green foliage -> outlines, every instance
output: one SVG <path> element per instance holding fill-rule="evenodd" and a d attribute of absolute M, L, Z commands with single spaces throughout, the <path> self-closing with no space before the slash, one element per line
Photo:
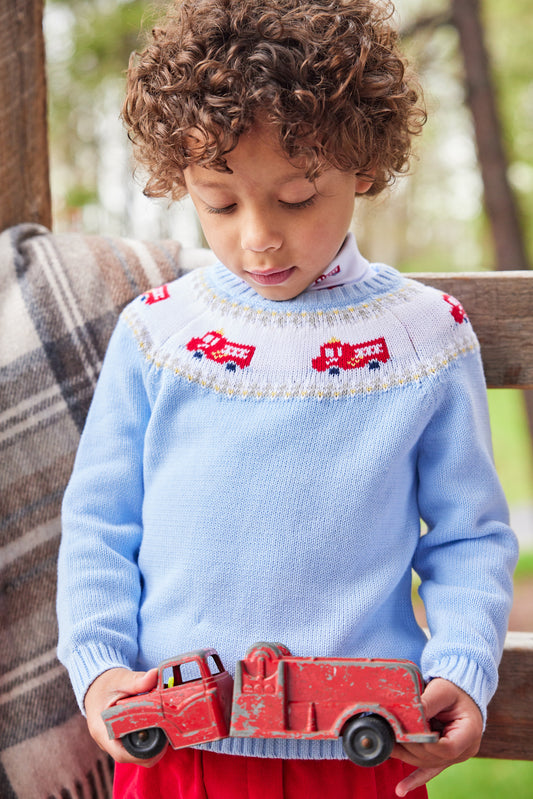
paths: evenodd
<path fill-rule="evenodd" d="M 482 4 L 487 42 L 491 57 L 493 70 L 506 146 L 510 164 L 510 177 L 522 212 L 524 233 L 528 247 L 531 261 L 533 262 L 533 229 L 529 221 L 533 218 L 533 60 L 531 56 L 531 31 L 533 27 L 533 6 L 529 0 L 486 0 Z"/>
<path fill-rule="evenodd" d="M 533 578 L 533 551 L 521 550 L 519 559 L 514 576 L 515 582 L 528 581 Z"/>
<path fill-rule="evenodd" d="M 418 146 L 419 162 L 415 162 L 407 197 L 410 213 L 419 223 L 407 232 L 408 246 L 402 246 L 397 261 L 408 271 L 465 271 L 494 268 L 494 252 L 492 235 L 482 204 L 482 186 L 477 165 L 473 129 L 463 84 L 463 65 L 456 32 L 452 24 L 441 24 L 436 27 L 419 27 L 406 43 L 412 60 L 421 74 L 429 115 L 428 123 Z M 533 22 L 533 6 L 529 0 L 483 0 L 479 4 L 492 71 L 509 167 L 509 178 L 521 211 L 523 232 L 530 259 L 533 263 L 533 85 L 533 60 L 531 56 L 531 29 Z M 442 19 L 450 10 L 451 0 L 396 0 L 402 19 L 402 28 L 411 31 L 417 20 L 434 16 Z"/>
<path fill-rule="evenodd" d="M 510 797 L 514 799 L 526 799 L 531 796 L 531 787 L 533 783 L 533 762 L 481 759 L 475 759 L 453 766 L 443 772 L 428 784 L 429 799 L 506 799 Z"/>
<path fill-rule="evenodd" d="M 87 205 L 96 203 L 98 199 L 97 191 L 92 191 L 85 186 L 81 185 L 73 185 L 68 191 L 65 196 L 66 203 L 69 208 L 76 209 L 82 208 Z"/>
<path fill-rule="evenodd" d="M 118 79 L 125 74 L 130 53 L 138 47 L 141 24 L 149 20 L 148 5 L 142 0 L 123 0 L 119 2 L 107 2 L 88 0 L 47 0 L 47 14 L 55 12 L 51 19 L 62 20 L 62 24 L 68 31 L 69 46 L 65 50 L 64 56 L 53 59 L 51 67 L 60 70 L 62 80 L 51 82 L 51 103 L 60 101 L 57 110 L 61 111 L 68 107 L 78 108 L 91 97 L 105 79 Z M 52 51 L 54 31 L 52 26 L 47 32 Z"/>
<path fill-rule="evenodd" d="M 161 0 L 151 5 L 142 0 L 48 0 L 45 7 L 45 27 L 47 58 L 50 138 L 52 169 L 52 193 L 56 204 L 60 203 L 62 207 L 53 209 L 55 218 L 64 214 L 68 220 L 73 210 L 95 202 L 98 197 L 98 169 L 99 159 L 97 130 L 110 86 L 119 86 L 114 95 L 120 98 L 130 54 L 139 47 L 141 27 L 149 30 Z M 121 110 L 119 98 L 116 105 L 116 118 Z M 55 186 L 58 173 L 60 182 Z"/>
<path fill-rule="evenodd" d="M 533 502 L 533 456 L 531 440 L 529 436 L 523 393 L 515 390 L 496 389 L 488 391 L 495 461 L 497 469 L 510 505 L 526 504 Z"/>
<path fill-rule="evenodd" d="M 75 45 L 71 66 L 71 75 L 74 81 L 81 83 L 90 90 L 94 88 L 109 75 L 122 75 L 128 63 L 129 54 L 137 48 L 142 21 L 147 15 L 147 3 L 142 0 L 129 0 L 129 2 L 96 3 L 89 0 L 76 0 L 68 5 L 76 11 L 73 33 Z"/>

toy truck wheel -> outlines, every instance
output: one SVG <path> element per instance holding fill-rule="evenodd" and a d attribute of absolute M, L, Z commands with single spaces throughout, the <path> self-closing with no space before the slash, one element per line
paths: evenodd
<path fill-rule="evenodd" d="M 395 739 L 393 731 L 388 722 L 376 715 L 354 717 L 345 726 L 342 734 L 344 751 L 351 760 L 358 765 L 370 767 L 376 766 L 387 760 L 391 753 L 394 745 Z"/>
<path fill-rule="evenodd" d="M 158 728 L 147 728 L 149 729 L 139 730 L 122 736 L 120 740 L 128 753 L 136 758 L 147 759 L 153 758 L 163 750 L 166 744 L 166 736 L 162 729 Z"/>

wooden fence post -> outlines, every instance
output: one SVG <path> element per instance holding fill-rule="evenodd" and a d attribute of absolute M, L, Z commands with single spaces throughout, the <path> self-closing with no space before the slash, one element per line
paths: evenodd
<path fill-rule="evenodd" d="M 49 178 L 44 40 L 42 27 L 43 11 L 43 0 L 0 0 L 0 230 L 22 222 L 36 222 L 51 228 L 51 206 Z"/>

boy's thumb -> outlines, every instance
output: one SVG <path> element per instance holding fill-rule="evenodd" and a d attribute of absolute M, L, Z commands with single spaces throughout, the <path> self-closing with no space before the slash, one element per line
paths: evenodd
<path fill-rule="evenodd" d="M 107 696 L 107 707 L 111 707 L 118 700 L 125 699 L 129 697 L 148 692 L 156 687 L 158 670 L 154 668 L 146 672 L 138 672 L 123 668 L 114 670 L 116 676 L 110 691 Z"/>
<path fill-rule="evenodd" d="M 156 687 L 157 683 L 158 672 L 158 668 L 153 668 L 146 672 L 131 672 L 132 680 L 132 693 L 136 694 L 139 693 L 144 693 L 149 691 Z"/>
<path fill-rule="evenodd" d="M 444 679 L 440 678 L 435 678 L 429 682 L 422 696 L 422 704 L 427 719 L 433 719 L 442 712 L 450 709 L 453 705 L 456 699 L 456 689 L 451 683 Z"/>

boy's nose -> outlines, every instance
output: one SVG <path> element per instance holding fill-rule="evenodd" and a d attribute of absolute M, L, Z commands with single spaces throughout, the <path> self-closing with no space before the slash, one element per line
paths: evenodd
<path fill-rule="evenodd" d="M 241 231 L 241 245 L 242 249 L 254 252 L 265 252 L 272 249 L 280 249 L 283 239 L 282 234 L 278 227 L 270 220 L 260 215 L 253 215 L 246 223 Z"/>

